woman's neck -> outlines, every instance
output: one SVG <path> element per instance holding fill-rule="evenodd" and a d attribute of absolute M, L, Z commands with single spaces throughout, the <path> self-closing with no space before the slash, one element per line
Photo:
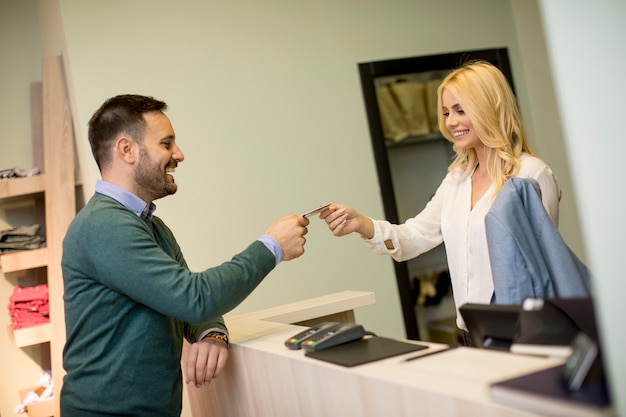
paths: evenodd
<path fill-rule="evenodd" d="M 481 146 L 475 148 L 476 156 L 477 156 L 478 166 L 482 166 L 483 169 L 487 169 L 490 165 L 492 159 L 492 155 L 491 149 L 486 146 L 481 144 Z"/>

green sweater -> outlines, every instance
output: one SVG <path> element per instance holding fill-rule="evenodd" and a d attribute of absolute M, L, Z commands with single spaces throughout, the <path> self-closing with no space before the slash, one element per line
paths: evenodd
<path fill-rule="evenodd" d="M 180 365 L 183 337 L 193 344 L 204 330 L 215 327 L 225 328 L 221 315 L 238 306 L 275 266 L 275 258 L 263 243 L 256 241 L 230 261 L 201 272 L 190 272 L 171 230 L 158 218 L 143 219 L 109 197 L 96 193 L 74 219 L 64 240 L 62 265 L 65 290 L 64 296 L 67 339 L 63 354 L 64 367 L 67 372 L 61 392 L 61 412 L 63 417 L 84 416 L 180 416 L 182 402 L 182 377 Z"/>

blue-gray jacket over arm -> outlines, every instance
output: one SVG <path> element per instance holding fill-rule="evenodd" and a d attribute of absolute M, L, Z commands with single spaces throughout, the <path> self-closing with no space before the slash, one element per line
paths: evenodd
<path fill-rule="evenodd" d="M 590 287 L 591 273 L 567 245 L 547 213 L 542 203 L 540 188 L 536 180 L 515 177 L 508 180 L 502 188 L 485 218 L 485 225 L 494 285 L 494 296 L 491 303 L 504 304 L 521 304 L 526 297 L 545 298 L 583 298 L 590 297 Z"/>

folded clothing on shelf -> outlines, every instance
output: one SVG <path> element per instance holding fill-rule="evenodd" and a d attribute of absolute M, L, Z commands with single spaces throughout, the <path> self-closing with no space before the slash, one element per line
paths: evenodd
<path fill-rule="evenodd" d="M 40 224 L 31 224 L 33 225 L 21 226 L 16 228 L 0 231 L 0 252 L 7 252 L 23 250 L 36 249 L 45 246 L 45 240 L 42 236 L 38 235 L 40 228 Z"/>
<path fill-rule="evenodd" d="M 40 174 L 41 172 L 39 168 L 35 167 L 28 169 L 23 169 L 13 167 L 15 168 L 10 168 L 0 169 L 0 179 L 4 179 L 17 178 L 27 177 Z"/>
<path fill-rule="evenodd" d="M 24 328 L 49 322 L 49 293 L 47 284 L 36 285 L 38 286 L 26 287 L 14 286 L 13 292 L 9 300 L 10 302 L 8 306 L 11 318 L 11 325 L 13 330 Z"/>

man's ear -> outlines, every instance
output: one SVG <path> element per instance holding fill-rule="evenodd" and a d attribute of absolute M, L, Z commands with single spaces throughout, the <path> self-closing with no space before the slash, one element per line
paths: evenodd
<path fill-rule="evenodd" d="M 132 139 L 126 136 L 122 136 L 117 139 L 115 146 L 115 152 L 117 155 L 117 157 L 121 159 L 127 163 L 132 164 L 136 161 L 137 155 L 137 151 L 138 147 L 136 142 Z"/>

